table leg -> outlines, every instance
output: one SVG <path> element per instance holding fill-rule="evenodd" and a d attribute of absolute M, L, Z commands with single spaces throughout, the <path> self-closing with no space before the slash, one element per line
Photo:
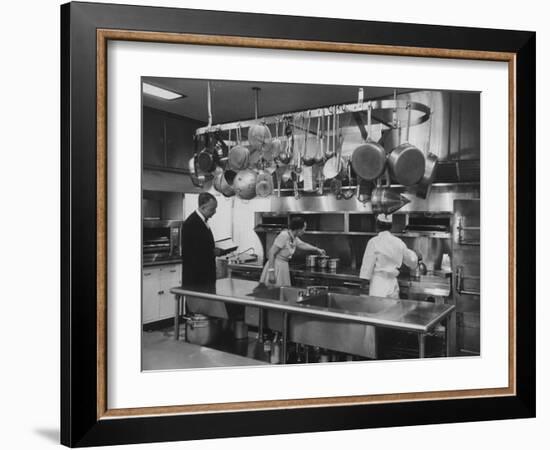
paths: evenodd
<path fill-rule="evenodd" d="M 174 340 L 179 340 L 179 329 L 180 309 L 180 302 L 181 296 L 179 295 L 175 295 L 175 302 L 174 327 Z"/>
<path fill-rule="evenodd" d="M 263 338 L 264 318 L 264 313 L 263 308 L 260 307 L 258 317 L 259 317 L 258 330 L 258 340 L 261 344 L 263 342 Z"/>
<path fill-rule="evenodd" d="M 448 315 L 445 321 L 445 335 L 446 355 L 447 357 L 451 356 L 451 341 L 450 337 L 451 327 L 451 315 Z"/>
<path fill-rule="evenodd" d="M 283 320 L 282 327 L 282 364 L 286 364 L 287 360 L 287 347 L 288 321 L 288 314 L 285 310 L 285 312 L 283 312 L 282 322 Z"/>
<path fill-rule="evenodd" d="M 424 333 L 420 333 L 418 334 L 419 348 L 419 358 L 425 358 L 425 352 L 426 334 Z"/>

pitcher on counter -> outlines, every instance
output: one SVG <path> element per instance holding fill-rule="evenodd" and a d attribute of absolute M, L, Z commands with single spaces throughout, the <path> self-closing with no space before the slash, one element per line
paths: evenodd
<path fill-rule="evenodd" d="M 283 286 L 290 286 L 291 282 L 289 266 L 289 262 L 297 248 L 301 250 L 316 252 L 322 255 L 326 254 L 325 250 L 316 247 L 301 240 L 300 237 L 306 231 L 306 223 L 302 217 L 295 217 L 291 219 L 289 229 L 283 230 L 275 239 L 268 253 L 268 260 L 263 269 L 260 281 L 266 285 Z"/>
<path fill-rule="evenodd" d="M 392 215 L 379 214 L 376 221 L 378 234 L 369 240 L 363 258 L 362 265 L 360 271 L 360 278 L 366 279 L 370 281 L 369 290 L 369 295 L 373 296 L 394 298 L 399 299 L 399 287 L 397 279 L 401 265 L 404 264 L 412 269 L 416 268 L 418 264 L 419 256 L 414 250 L 408 249 L 405 243 L 390 232 L 392 225 Z"/>

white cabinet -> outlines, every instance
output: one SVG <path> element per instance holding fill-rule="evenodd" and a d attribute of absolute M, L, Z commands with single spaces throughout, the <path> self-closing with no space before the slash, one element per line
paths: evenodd
<path fill-rule="evenodd" d="M 181 265 L 174 265 L 176 264 L 162 267 L 160 283 L 161 287 L 159 298 L 159 320 L 174 317 L 175 309 L 175 296 L 170 293 L 170 289 L 177 286 L 181 286 Z"/>
<path fill-rule="evenodd" d="M 154 322 L 160 320 L 169 318 L 174 316 L 174 296 L 170 293 L 170 289 L 181 284 L 181 264 L 170 264 L 159 266 L 147 267 L 143 269 L 142 310 L 142 320 L 143 324 Z"/>

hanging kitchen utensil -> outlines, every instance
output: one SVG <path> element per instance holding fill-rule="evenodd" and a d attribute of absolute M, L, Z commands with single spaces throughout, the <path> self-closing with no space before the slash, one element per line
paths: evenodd
<path fill-rule="evenodd" d="M 314 163 L 315 165 L 315 155 L 312 155 L 308 156 L 308 139 L 310 132 L 311 111 L 308 112 L 308 117 L 306 123 L 305 129 L 304 144 L 303 156 L 302 161 L 303 161 L 303 165 L 308 167 L 313 165 Z"/>
<path fill-rule="evenodd" d="M 287 119 L 285 122 L 285 126 L 284 130 L 286 137 L 286 145 L 284 145 L 284 149 L 279 153 L 278 160 L 280 164 L 285 165 L 289 164 L 292 158 L 293 150 L 293 135 L 292 126 Z"/>
<path fill-rule="evenodd" d="M 341 149 L 343 142 L 343 134 L 339 133 L 339 130 L 337 130 L 338 122 L 338 116 L 336 113 L 336 107 L 334 108 L 333 129 L 332 141 L 334 150 L 331 158 L 327 159 L 323 168 L 323 175 L 325 179 L 333 179 L 339 175 L 342 167 L 341 160 Z"/>
<path fill-rule="evenodd" d="M 311 118 L 311 113 L 309 110 L 306 125 L 306 133 L 304 139 L 304 152 L 302 173 L 303 183 L 303 188 L 304 192 L 314 192 L 316 188 L 314 180 L 314 170 L 313 166 L 315 163 L 315 154 L 307 157 L 309 134 L 310 134 Z"/>
<path fill-rule="evenodd" d="M 242 144 L 242 140 L 241 127 L 239 126 L 236 130 L 236 138 L 237 144 L 230 149 L 228 155 L 227 168 L 238 171 L 243 169 L 247 167 L 249 162 L 250 154 L 249 149 Z"/>
<path fill-rule="evenodd" d="M 317 122 L 317 134 L 316 138 L 317 142 L 317 152 L 314 157 L 314 163 L 319 165 L 324 163 L 323 141 L 324 127 L 324 118 L 321 116 L 319 116 Z"/>
<path fill-rule="evenodd" d="M 276 118 L 275 123 L 275 130 L 276 136 L 272 141 L 270 145 L 271 149 L 271 153 L 273 154 L 273 158 L 276 163 L 279 162 L 279 156 L 283 149 L 283 143 L 279 135 L 279 126 L 280 122 L 281 122 L 279 118 Z"/>
<path fill-rule="evenodd" d="M 330 183 L 330 189 L 331 193 L 335 195 L 336 199 L 338 199 L 338 200 L 342 198 L 342 181 L 338 178 L 333 178 Z"/>
<path fill-rule="evenodd" d="M 428 153 L 426 159 L 424 175 L 422 177 L 416 188 L 416 196 L 423 199 L 427 198 L 430 192 L 433 181 L 435 177 L 436 172 L 438 163 L 438 157 L 432 153 Z"/>
<path fill-rule="evenodd" d="M 345 165 L 347 174 L 347 180 L 348 184 L 346 189 L 342 189 L 342 197 L 347 200 L 351 199 L 354 195 L 354 190 L 352 187 L 352 171 L 351 162 L 349 158 L 348 158 Z"/>
<path fill-rule="evenodd" d="M 279 168 L 277 168 L 274 173 L 275 179 L 276 177 L 277 191 L 277 197 L 281 197 L 281 179 L 282 173 L 281 173 Z"/>
<path fill-rule="evenodd" d="M 263 152 L 261 151 L 254 151 L 250 153 L 248 164 L 248 168 L 256 169 L 260 166 L 261 162 L 263 159 Z"/>
<path fill-rule="evenodd" d="M 257 174 L 254 170 L 248 169 L 238 171 L 233 182 L 233 188 L 237 196 L 243 199 L 248 200 L 254 198 L 256 194 L 256 184 Z"/>
<path fill-rule="evenodd" d="M 248 132 L 248 140 L 250 149 L 252 152 L 257 151 L 262 151 L 263 147 L 270 143 L 272 138 L 271 133 L 268 127 L 263 123 L 258 123 L 250 126 Z"/>
<path fill-rule="evenodd" d="M 221 135 L 221 131 L 217 130 L 214 134 L 214 137 L 216 141 L 214 148 L 215 158 L 217 166 L 222 168 L 226 167 L 228 161 L 228 157 L 229 149 L 227 145 L 224 141 Z"/>
<path fill-rule="evenodd" d="M 416 196 L 423 199 L 427 198 L 431 189 L 432 182 L 435 177 L 438 161 L 438 157 L 434 154 L 430 152 L 431 134 L 432 125 L 433 117 L 433 111 L 430 111 L 430 121 L 429 128 L 428 139 L 426 147 L 427 154 L 424 173 L 420 181 L 417 186 L 416 191 Z"/>
<path fill-rule="evenodd" d="M 371 200 L 371 196 L 373 191 L 373 182 L 368 180 L 362 180 L 357 174 L 357 194 L 356 192 L 357 200 L 364 205 Z"/>
<path fill-rule="evenodd" d="M 378 179 L 376 188 L 372 192 L 371 198 L 372 210 L 373 214 L 391 214 L 398 210 L 410 202 L 408 198 L 396 192 L 394 192 L 390 186 L 390 177 L 388 171 L 386 173 L 386 187 L 380 187 L 380 179 Z"/>
<path fill-rule="evenodd" d="M 323 174 L 322 170 L 319 170 L 317 176 L 317 194 L 321 196 L 323 195 L 324 191 L 324 181 Z"/>
<path fill-rule="evenodd" d="M 216 175 L 214 179 L 214 187 L 217 191 L 221 193 L 226 197 L 231 197 L 235 195 L 235 191 L 233 187 L 233 183 L 237 173 L 235 171 L 228 169 Z"/>
<path fill-rule="evenodd" d="M 217 162 L 217 156 L 214 150 L 215 138 L 209 133 L 206 137 L 206 145 L 199 153 L 196 159 L 197 161 L 198 167 L 201 171 L 206 173 L 211 172 L 215 169 Z"/>
<path fill-rule="evenodd" d="M 325 161 L 333 157 L 334 155 L 334 150 L 331 146 L 331 136 L 330 138 L 329 134 L 331 131 L 331 120 L 330 109 L 329 111 L 329 115 L 327 115 L 326 127 L 324 135 L 325 142 L 324 145 L 325 150 L 324 153 L 324 157 Z"/>
<path fill-rule="evenodd" d="M 210 173 L 205 173 L 201 172 L 198 166 L 198 153 L 196 153 L 198 146 L 200 137 L 195 135 L 194 139 L 195 151 L 195 156 L 189 161 L 190 177 L 193 185 L 202 189 L 209 189 L 209 183 L 213 180 L 213 175 Z"/>
<path fill-rule="evenodd" d="M 258 173 L 256 180 L 256 195 L 260 197 L 266 197 L 272 194 L 273 190 L 273 180 L 272 175 L 265 170 L 265 166 L 262 166 L 262 169 Z"/>
<path fill-rule="evenodd" d="M 407 104 L 407 111 L 408 115 L 405 142 L 400 144 L 399 146 L 392 150 L 387 159 L 388 168 L 391 176 L 396 182 L 405 186 L 409 186 L 418 183 L 423 176 L 425 171 L 425 157 L 421 150 L 408 142 L 409 136 L 411 117 L 411 107 Z"/>
<path fill-rule="evenodd" d="M 299 138 L 297 141 L 295 138 L 294 152 L 292 164 L 293 168 L 293 170 L 296 174 L 300 175 L 302 171 L 303 148 L 299 143 Z M 298 127 L 303 129 L 303 116 L 301 119 L 301 127 Z"/>
<path fill-rule="evenodd" d="M 298 175 L 296 172 L 292 171 L 291 174 L 292 181 L 293 185 L 293 190 L 294 198 L 298 200 L 299 199 L 301 198 L 301 194 L 298 187 L 299 176 Z"/>
<path fill-rule="evenodd" d="M 356 148 L 352 154 L 352 165 L 355 173 L 363 179 L 368 181 L 373 180 L 381 176 L 384 170 L 386 161 L 386 154 L 384 148 L 379 144 L 371 139 L 372 133 L 372 125 L 371 121 L 372 105 L 369 103 L 367 112 L 368 116 L 368 135 L 359 112 L 354 112 L 353 116 L 359 128 L 362 137 L 365 142 Z"/>
<path fill-rule="evenodd" d="M 272 138 L 271 133 L 269 129 L 265 123 L 257 123 L 250 126 L 248 132 L 248 137 L 249 149 L 251 154 L 257 151 L 262 152 L 264 147 L 265 146 L 270 144 Z M 258 120 L 259 108 L 259 93 L 261 89 L 257 87 L 253 87 L 255 104 L 255 120 Z"/>

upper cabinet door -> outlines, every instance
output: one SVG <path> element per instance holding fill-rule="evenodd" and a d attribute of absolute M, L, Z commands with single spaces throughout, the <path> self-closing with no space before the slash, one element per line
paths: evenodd
<path fill-rule="evenodd" d="M 165 137 L 165 124 L 164 115 L 159 111 L 148 108 L 143 108 L 143 119 L 142 132 L 143 146 L 143 166 L 166 167 Z"/>
<path fill-rule="evenodd" d="M 203 125 L 201 123 L 184 117 L 166 116 L 165 120 L 166 134 L 166 143 L 167 167 L 169 168 L 186 170 L 188 167 L 188 163 L 194 152 L 194 145 L 193 136 L 196 129 Z"/>

